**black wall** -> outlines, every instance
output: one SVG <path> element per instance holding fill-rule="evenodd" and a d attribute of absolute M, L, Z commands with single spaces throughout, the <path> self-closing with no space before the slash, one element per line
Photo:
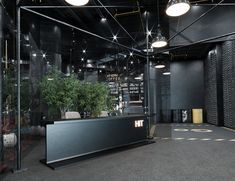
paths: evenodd
<path fill-rule="evenodd" d="M 203 61 L 197 60 L 199 61 L 184 61 L 172 62 L 170 67 L 171 73 L 171 81 L 170 85 L 171 89 L 171 109 L 184 109 L 203 108 L 204 106 L 204 68 Z"/>

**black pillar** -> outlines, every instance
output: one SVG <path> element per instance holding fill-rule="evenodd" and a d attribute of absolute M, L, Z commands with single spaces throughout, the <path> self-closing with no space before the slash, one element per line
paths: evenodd
<path fill-rule="evenodd" d="M 20 47 L 20 7 L 18 7 L 18 2 L 17 4 L 17 34 L 16 39 L 17 39 L 16 43 L 17 43 L 16 49 L 17 55 L 17 168 L 15 169 L 20 170 L 21 170 L 21 118 L 21 114 L 20 112 L 21 108 L 20 103 L 20 93 L 21 95 L 20 88 L 20 54 L 21 56 Z"/>

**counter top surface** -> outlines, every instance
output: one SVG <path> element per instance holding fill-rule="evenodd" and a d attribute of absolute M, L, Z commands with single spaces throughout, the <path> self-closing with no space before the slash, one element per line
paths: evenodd
<path fill-rule="evenodd" d="M 102 117 L 96 118 L 80 119 L 65 119 L 50 121 L 43 121 L 43 124 L 64 124 L 69 123 L 82 122 L 97 121 L 114 120 L 120 119 L 120 120 L 128 118 L 142 118 L 147 116 L 143 114 L 135 114 L 133 115 L 126 115 L 116 116 Z"/>

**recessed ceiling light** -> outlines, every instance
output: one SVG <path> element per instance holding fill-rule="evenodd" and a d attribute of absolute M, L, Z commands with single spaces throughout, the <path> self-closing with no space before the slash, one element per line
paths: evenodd
<path fill-rule="evenodd" d="M 81 52 L 86 53 L 86 50 L 85 49 Z"/>
<path fill-rule="evenodd" d="M 155 65 L 155 68 L 162 69 L 160 68 L 165 68 L 165 65 L 159 64 L 160 65 Z"/>
<path fill-rule="evenodd" d="M 164 72 L 163 75 L 171 75 L 171 73 L 169 72 Z"/>
<path fill-rule="evenodd" d="M 81 58 L 81 61 L 84 61 L 84 58 Z"/>
<path fill-rule="evenodd" d="M 113 38 L 113 40 L 117 40 L 117 35 L 114 35 Z"/>
<path fill-rule="evenodd" d="M 133 64 L 133 61 L 129 62 L 132 64 Z"/>
<path fill-rule="evenodd" d="M 148 50 L 148 52 L 153 52 L 154 52 L 153 48 L 151 47 L 152 48 L 147 49 L 143 49 L 144 52 L 147 52 L 147 51 Z"/>
<path fill-rule="evenodd" d="M 164 51 L 166 52 L 161 52 L 164 54 L 169 54 L 169 51 Z"/>
<path fill-rule="evenodd" d="M 107 19 L 103 17 L 101 18 L 101 22 L 103 22 L 103 23 L 107 21 Z"/>
<path fill-rule="evenodd" d="M 43 58 L 46 58 L 46 54 L 44 52 L 42 55 Z"/>
<path fill-rule="evenodd" d="M 88 0 L 65 0 L 67 3 L 75 6 L 81 6 L 86 4 L 90 1 Z"/>
<path fill-rule="evenodd" d="M 137 80 L 141 80 L 143 78 L 140 76 L 136 77 L 133 79 Z"/>

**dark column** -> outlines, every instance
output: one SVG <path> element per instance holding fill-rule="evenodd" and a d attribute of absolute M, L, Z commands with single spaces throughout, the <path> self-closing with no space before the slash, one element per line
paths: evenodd
<path fill-rule="evenodd" d="M 217 45 L 216 47 L 217 57 L 217 69 L 216 67 L 217 73 L 216 71 L 217 75 L 216 79 L 217 83 L 217 98 L 218 114 L 218 126 L 224 126 L 224 113 L 223 106 L 224 108 L 223 99 L 223 78 L 222 74 L 223 70 L 222 51 L 222 49 L 221 45 Z"/>
<path fill-rule="evenodd" d="M 235 41 L 233 40 L 229 41 L 227 41 L 222 44 L 222 51 L 223 71 L 223 86 L 224 106 L 224 126 L 232 128 L 235 128 L 235 113 L 234 115 L 235 106 L 235 64 L 234 60 L 235 56 Z M 234 37 L 231 37 L 231 39 L 234 39 Z"/>
<path fill-rule="evenodd" d="M 160 121 L 160 109 L 161 101 L 160 84 L 159 80 L 160 76 L 158 74 L 157 70 L 153 67 L 151 67 L 151 62 L 150 64 L 149 73 L 149 77 L 145 76 L 144 78 L 146 83 L 148 78 L 149 80 L 149 87 L 147 87 L 145 84 L 145 90 L 148 88 L 149 88 L 149 91 L 145 91 L 144 94 L 145 92 L 145 97 L 148 97 L 148 93 L 149 95 L 149 101 L 148 105 L 150 117 L 150 121 L 151 125 L 154 124 L 155 124 Z M 147 66 L 146 64 L 145 71 L 145 75 L 147 71 Z M 148 103 L 148 100 L 147 101 Z"/>
<path fill-rule="evenodd" d="M 223 126 L 223 96 L 222 65 L 222 58 L 221 56 L 222 52 L 221 47 L 222 46 L 218 45 L 216 47 L 209 52 L 206 60 L 205 61 L 205 108 L 206 118 L 207 122 L 218 126 Z"/>
<path fill-rule="evenodd" d="M 160 112 L 161 98 L 160 81 L 160 74 L 157 70 L 156 68 L 152 67 L 150 69 L 150 93 L 150 107 L 151 109 L 150 114 L 152 115 L 151 120 L 152 123 L 155 124 L 157 123 L 155 122 L 160 122 Z"/>

